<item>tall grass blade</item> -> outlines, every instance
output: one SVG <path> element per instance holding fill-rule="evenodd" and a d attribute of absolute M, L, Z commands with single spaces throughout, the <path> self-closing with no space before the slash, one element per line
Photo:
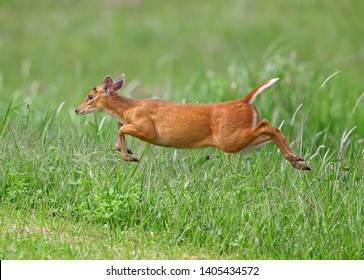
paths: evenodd
<path fill-rule="evenodd" d="M 310 160 L 311 160 L 318 155 L 320 150 L 326 147 L 324 146 L 326 145 L 320 145 L 316 151 L 310 158 Z"/>
<path fill-rule="evenodd" d="M 351 113 L 351 115 L 353 115 L 359 103 L 364 96 L 364 91 L 357 100 L 355 105 Z"/>
<path fill-rule="evenodd" d="M 98 127 L 98 134 L 100 132 L 102 128 L 106 117 L 104 116 L 101 121 Z"/>
<path fill-rule="evenodd" d="M 65 103 L 65 101 L 63 101 L 60 105 L 57 110 L 57 116 L 59 114 L 61 110 Z"/>
<path fill-rule="evenodd" d="M 341 138 L 340 144 L 339 155 L 339 159 L 342 159 L 343 153 L 343 152 L 346 148 L 345 144 L 348 139 L 349 135 L 358 127 L 356 126 L 354 127 L 347 133 L 346 132 L 346 128 L 344 131 Z"/>
<path fill-rule="evenodd" d="M 45 124 L 43 129 L 42 132 L 42 133 L 41 137 L 43 144 L 48 130 L 48 129 L 53 121 L 55 116 L 56 112 L 52 113 L 49 117 L 48 115 L 48 113 L 44 121 Z M 48 118 L 48 121 L 47 119 Z"/>
<path fill-rule="evenodd" d="M 301 107 L 302 109 L 303 103 L 301 103 L 297 108 L 294 113 L 291 120 L 290 126 L 292 126 L 294 122 L 296 115 L 300 109 Z"/>
<path fill-rule="evenodd" d="M 11 110 L 11 106 L 13 101 L 13 96 L 10 101 L 6 111 L 5 110 L 5 114 L 0 127 L 0 136 L 2 136 L 4 131 L 7 124 L 8 117 Z"/>
<path fill-rule="evenodd" d="M 327 78 L 322 84 L 320 88 L 323 88 L 330 79 L 339 73 L 341 72 L 339 71 L 338 71 L 334 73 Z"/>

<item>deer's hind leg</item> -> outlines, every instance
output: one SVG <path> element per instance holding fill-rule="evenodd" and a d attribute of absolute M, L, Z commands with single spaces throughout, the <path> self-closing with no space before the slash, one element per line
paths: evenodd
<path fill-rule="evenodd" d="M 279 128 L 272 126 L 272 124 L 266 120 L 261 120 L 253 130 L 253 135 L 254 139 L 250 145 L 261 145 L 270 140 L 274 141 L 282 153 L 285 158 L 289 161 L 294 168 L 302 170 L 313 170 L 308 166 L 298 162 L 306 160 L 299 156 L 293 154 L 293 152 L 288 142 L 283 134 Z"/>
<path fill-rule="evenodd" d="M 233 139 L 233 141 L 220 142 L 221 145 L 216 145 L 221 149 L 226 152 L 240 152 L 244 153 L 257 148 L 271 141 L 273 141 L 278 147 L 282 153 L 285 158 L 289 161 L 294 168 L 302 170 L 312 170 L 310 167 L 299 162 L 305 159 L 301 157 L 294 154 L 287 140 L 278 127 L 274 127 L 269 121 L 265 120 L 260 120 L 254 128 L 246 129 L 242 130 L 241 135 L 237 134 L 233 135 L 230 139 Z"/>
<path fill-rule="evenodd" d="M 249 145 L 245 147 L 241 150 L 240 149 L 239 153 L 244 154 L 248 153 L 252 151 L 260 148 L 269 143 L 273 141 L 270 136 L 266 135 L 262 135 L 253 140 Z"/>

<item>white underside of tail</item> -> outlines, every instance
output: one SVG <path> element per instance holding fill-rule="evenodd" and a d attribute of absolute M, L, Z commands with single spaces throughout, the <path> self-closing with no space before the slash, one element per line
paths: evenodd
<path fill-rule="evenodd" d="M 250 100 L 249 103 L 249 104 L 253 104 L 253 103 L 258 95 L 267 88 L 269 87 L 279 80 L 279 78 L 274 78 L 269 80 L 260 87 Z"/>

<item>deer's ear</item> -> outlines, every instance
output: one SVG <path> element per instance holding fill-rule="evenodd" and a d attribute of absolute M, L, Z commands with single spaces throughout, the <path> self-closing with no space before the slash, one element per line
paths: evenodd
<path fill-rule="evenodd" d="M 121 76 L 116 79 L 115 80 L 113 83 L 113 88 L 116 92 L 117 91 L 121 88 L 122 88 L 123 84 L 125 80 L 125 74 L 122 74 Z"/>
<path fill-rule="evenodd" d="M 109 75 L 105 77 L 102 84 L 102 88 L 104 92 L 104 93 L 109 94 L 110 94 L 110 93 L 113 88 L 113 84 L 114 84 L 112 79 L 110 75 Z"/>

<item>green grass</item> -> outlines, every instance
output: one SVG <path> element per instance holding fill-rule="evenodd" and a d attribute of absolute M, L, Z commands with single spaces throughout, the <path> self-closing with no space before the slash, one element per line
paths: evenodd
<path fill-rule="evenodd" d="M 107 5 L 93 1 L 80 1 L 75 5 L 72 1 L 63 0 L 53 4 L 48 1 L 2 1 L 0 7 L 0 81 L 0 259 L 364 259 L 364 253 L 364 180 L 363 161 L 364 157 L 363 98 L 362 67 L 364 60 L 362 45 L 363 26 L 361 22 L 362 0 L 332 5 L 331 1 L 232 1 L 186 1 L 175 3 L 171 1 L 108 1 Z M 282 130 L 296 152 L 307 158 L 314 172 L 301 172 L 293 169 L 272 144 L 245 156 L 226 154 L 211 148 L 200 150 L 175 150 L 153 146 L 133 138 L 127 137 L 128 147 L 142 160 L 139 164 L 125 163 L 114 149 L 117 127 L 116 121 L 102 114 L 76 116 L 74 110 L 89 89 L 100 83 L 106 74 L 116 76 L 123 72 L 128 76 L 123 94 L 140 98 L 152 97 L 191 102 L 215 102 L 240 98 L 245 93 L 268 78 L 281 77 L 280 81 L 261 95 L 255 102 L 262 116 L 278 126 L 283 122 Z M 336 71 L 341 71 L 323 85 L 324 81 Z"/>

